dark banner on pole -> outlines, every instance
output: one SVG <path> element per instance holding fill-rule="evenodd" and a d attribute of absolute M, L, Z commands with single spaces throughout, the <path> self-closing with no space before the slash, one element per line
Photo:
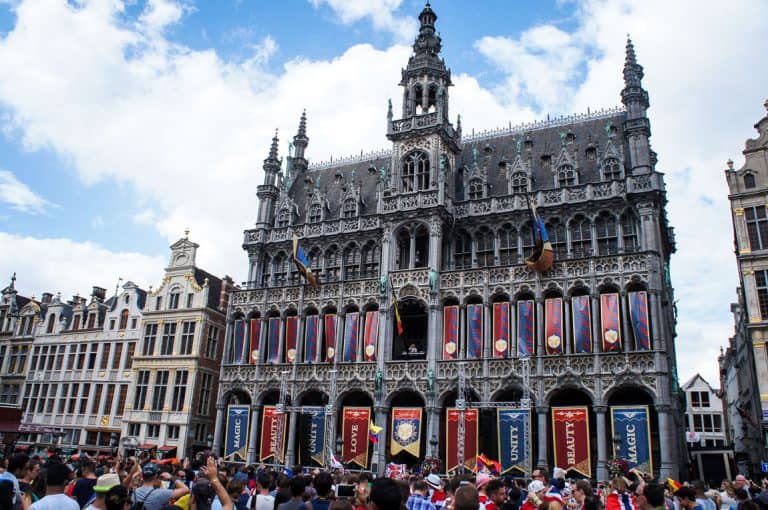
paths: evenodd
<path fill-rule="evenodd" d="M 352 407 L 343 407 L 342 439 L 343 443 L 342 456 L 343 461 L 356 464 L 362 468 L 367 470 L 368 464 L 368 452 L 370 413 L 370 408 Z"/>
<path fill-rule="evenodd" d="M 611 408 L 611 418 L 613 434 L 622 437 L 618 452 L 614 451 L 614 455 L 626 460 L 630 469 L 636 469 L 644 473 L 653 474 L 653 469 L 650 442 L 650 424 L 648 406 L 619 406 Z"/>
<path fill-rule="evenodd" d="M 493 303 L 493 358 L 503 358 L 508 356 L 510 344 L 510 311 L 508 302 Z"/>
<path fill-rule="evenodd" d="M 498 448 L 502 474 L 514 469 L 526 474 L 530 470 L 525 467 L 531 464 L 531 450 L 530 411 L 526 409 L 497 409 L 498 427 Z"/>
<path fill-rule="evenodd" d="M 552 422 L 554 449 L 554 457 L 555 465 L 563 468 L 567 471 L 572 470 L 591 478 L 590 436 L 589 431 L 589 416 L 587 407 L 553 407 L 552 412 Z"/>
<path fill-rule="evenodd" d="M 227 421 L 224 456 L 225 460 L 236 462 L 246 462 L 248 429 L 249 429 L 250 406 L 246 405 L 229 405 L 227 409 Z"/>
<path fill-rule="evenodd" d="M 325 411 L 317 410 L 318 411 L 304 412 L 299 415 L 299 429 L 300 433 L 299 446 L 299 462 L 305 466 L 316 465 L 321 466 L 325 466 Z"/>
<path fill-rule="evenodd" d="M 459 345 L 458 341 L 459 329 L 459 307 L 455 305 L 444 307 L 443 312 L 444 316 L 443 325 L 443 359 L 448 360 L 456 359 L 458 355 Z"/>
<path fill-rule="evenodd" d="M 286 317 L 285 325 L 286 323 L 285 344 L 285 359 L 287 363 L 293 363 L 296 361 L 297 349 L 298 331 L 299 317 L 296 316 Z"/>

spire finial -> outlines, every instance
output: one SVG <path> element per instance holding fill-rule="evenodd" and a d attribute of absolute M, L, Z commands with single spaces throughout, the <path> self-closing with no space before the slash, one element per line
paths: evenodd
<path fill-rule="evenodd" d="M 184 233 L 185 239 L 188 239 L 190 231 L 189 227 L 187 227 L 186 229 L 185 227 Z M 121 277 L 120 279 L 122 279 Z"/>
<path fill-rule="evenodd" d="M 640 87 L 643 76 L 643 68 L 637 62 L 637 60 L 634 45 L 628 33 L 625 51 L 625 62 L 623 71 L 625 84 L 626 88 L 631 86 Z"/>
<path fill-rule="evenodd" d="M 273 137 L 269 155 L 269 159 L 277 160 L 278 158 L 278 145 L 279 141 L 278 134 L 278 128 L 277 130 L 276 128 L 274 137 Z"/>
<path fill-rule="evenodd" d="M 16 272 L 14 272 L 11 278 L 11 284 L 10 286 L 11 290 L 15 290 Z"/>
<path fill-rule="evenodd" d="M 301 114 L 299 127 L 298 136 L 306 136 L 306 119 L 307 121 L 306 113 L 306 109 L 304 109 Z"/>

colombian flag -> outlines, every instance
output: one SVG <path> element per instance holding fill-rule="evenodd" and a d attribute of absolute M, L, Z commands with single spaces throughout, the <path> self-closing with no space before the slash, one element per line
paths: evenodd
<path fill-rule="evenodd" d="M 375 426 L 372 421 L 373 420 L 370 420 L 369 425 L 369 440 L 374 444 L 378 444 L 379 440 L 378 435 L 381 431 L 382 427 Z"/>

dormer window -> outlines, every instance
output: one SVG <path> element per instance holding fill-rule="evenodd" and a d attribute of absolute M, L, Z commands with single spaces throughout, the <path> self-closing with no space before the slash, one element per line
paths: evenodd
<path fill-rule="evenodd" d="M 621 166 L 617 158 L 607 158 L 604 162 L 603 169 L 604 175 L 604 179 L 607 180 L 622 179 L 622 173 Z"/>
<path fill-rule="evenodd" d="M 356 203 L 354 198 L 349 198 L 344 201 L 342 213 L 344 218 L 353 218 L 357 216 L 357 210 Z"/>
<path fill-rule="evenodd" d="M 559 187 L 571 186 L 576 184 L 576 177 L 574 169 L 571 165 L 561 165 L 558 169 L 557 180 Z"/>
<path fill-rule="evenodd" d="M 288 227 L 290 224 L 290 210 L 285 207 L 279 210 L 277 218 L 277 227 L 280 228 Z"/>
<path fill-rule="evenodd" d="M 515 194 L 526 193 L 528 190 L 528 179 L 525 173 L 522 172 L 518 172 L 512 175 L 511 183 L 512 193 Z"/>
<path fill-rule="evenodd" d="M 597 152 L 595 148 L 593 147 L 588 147 L 585 152 L 585 156 L 587 160 L 588 161 L 593 162 L 596 160 L 597 156 Z"/>
<path fill-rule="evenodd" d="M 308 223 L 319 223 L 322 219 L 322 208 L 320 204 L 312 204 L 309 209 L 308 214 Z"/>
<path fill-rule="evenodd" d="M 179 305 L 180 293 L 178 290 L 173 290 L 169 295 L 168 309 L 172 310 L 177 309 L 178 309 Z"/>
<path fill-rule="evenodd" d="M 751 189 L 756 187 L 756 182 L 754 174 L 750 172 L 749 172 L 744 175 L 744 185 L 745 189 Z"/>
<path fill-rule="evenodd" d="M 470 200 L 482 199 L 484 194 L 483 191 L 483 184 L 481 179 L 475 178 L 470 180 L 468 188 L 468 195 Z"/>

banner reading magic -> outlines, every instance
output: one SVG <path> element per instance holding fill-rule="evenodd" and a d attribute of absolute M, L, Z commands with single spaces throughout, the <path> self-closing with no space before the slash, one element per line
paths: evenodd
<path fill-rule="evenodd" d="M 392 428 L 391 445 L 390 450 L 392 455 L 404 451 L 418 458 L 420 453 L 421 425 L 422 409 L 418 408 L 392 408 Z"/>
<path fill-rule="evenodd" d="M 526 409 L 497 409 L 498 427 L 498 448 L 502 474 L 514 469 L 524 473 L 530 470 L 525 468 L 531 462 L 530 453 L 530 412 Z"/>
<path fill-rule="evenodd" d="M 250 406 L 246 405 L 229 405 L 227 409 L 227 423 L 224 456 L 225 460 L 236 462 L 245 462 L 246 460 L 248 431 L 249 427 Z"/>
<path fill-rule="evenodd" d="M 648 406 L 620 406 L 611 408 L 611 416 L 612 430 L 622 438 L 619 447 L 619 451 L 613 454 L 626 460 L 630 469 L 636 469 L 644 473 L 653 474 L 653 468 L 650 447 L 650 426 Z"/>
<path fill-rule="evenodd" d="M 307 466 L 314 465 L 325 466 L 325 412 L 321 410 L 304 412 L 299 415 L 299 429 L 300 433 L 299 446 L 299 460 L 302 465 Z"/>
<path fill-rule="evenodd" d="M 343 407 L 342 436 L 343 444 L 342 457 L 345 462 L 354 463 L 364 469 L 368 468 L 368 455 L 370 412 L 370 408 L 352 407 Z"/>
<path fill-rule="evenodd" d="M 262 425 L 260 433 L 260 451 L 259 460 L 263 461 L 272 457 L 273 462 L 280 463 L 284 462 L 284 452 L 285 440 L 287 429 L 287 415 L 277 413 L 277 406 L 264 406 L 262 413 Z"/>
<path fill-rule="evenodd" d="M 589 433 L 589 416 L 587 407 L 552 407 L 552 422 L 554 434 L 554 461 L 556 466 L 563 467 L 566 471 L 573 470 L 587 477 L 591 477 L 590 438 Z"/>

